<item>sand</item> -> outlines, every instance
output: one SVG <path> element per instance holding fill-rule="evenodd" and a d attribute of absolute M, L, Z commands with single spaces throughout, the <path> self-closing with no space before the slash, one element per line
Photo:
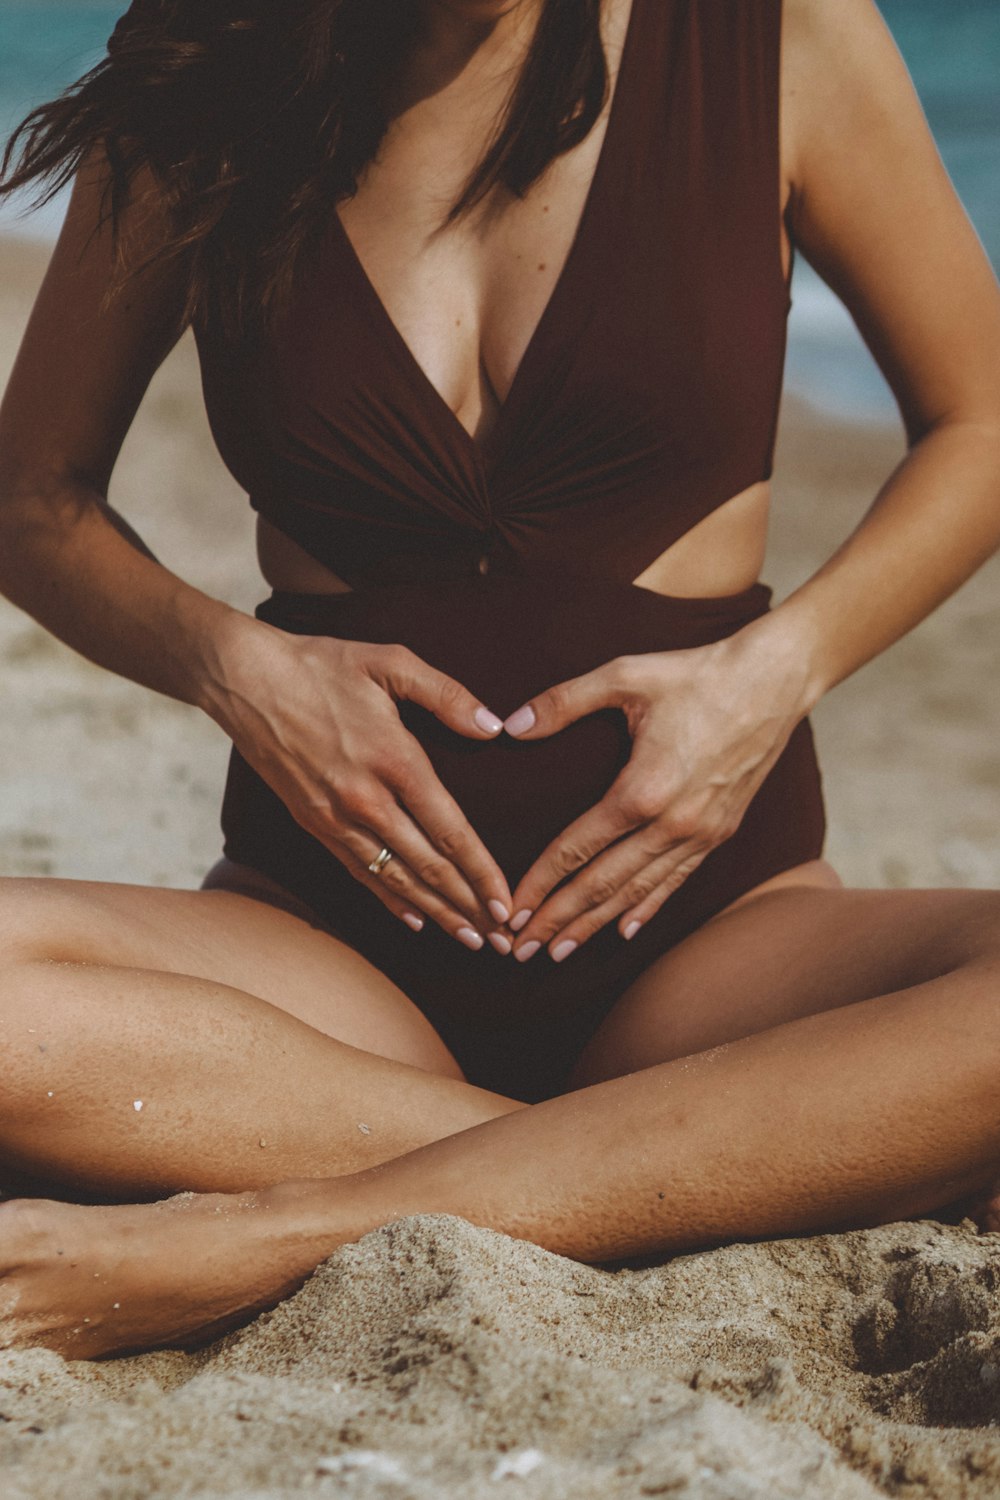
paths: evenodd
<path fill-rule="evenodd" d="M 40 1350 L 0 1355 L 0 1482 L 5 1500 L 351 1494 L 367 1497 L 518 1495 L 537 1500 L 664 1495 L 713 1500 L 851 1500 L 886 1495 L 954 1500 L 1000 1494 L 1000 1237 L 929 1219 L 851 1233 L 727 1247 L 640 1270 L 590 1268 L 446 1215 L 405 1219 L 342 1249 L 287 1303 L 209 1349 L 81 1365 Z M 208 720 L 82 662 L 14 608 L 0 604 L 1 871 L 193 886 L 218 853 L 217 812 L 227 745 Z M 1000 564 L 993 562 L 914 633 L 829 696 L 814 715 L 830 815 L 829 856 L 849 884 L 1000 886 L 997 804 L 1000 781 Z M 205 425 L 194 346 L 185 337 L 152 382 L 116 469 L 110 496 L 169 567 L 244 608 L 262 595 L 245 498 L 222 468 Z M 905 449 L 900 429 L 836 425 L 786 395 L 776 456 L 776 516 L 765 577 L 780 598 L 813 570 L 857 521 Z M 0 383 L 5 379 L 45 263 L 43 250 L 0 239 Z"/>
<path fill-rule="evenodd" d="M 450 1216 L 426 1215 L 383 1228 L 335 1254 L 293 1299 L 200 1355 L 162 1353 L 88 1366 L 42 1351 L 0 1355 L 0 1456 L 7 1497 L 281 1496 L 313 1492 L 430 1499 L 498 1494 L 555 1500 L 664 1495 L 712 1500 L 859 1500 L 880 1495 L 988 1497 L 1000 1493 L 1000 1302 L 1000 1237 L 926 1221 L 840 1235 L 723 1248 L 640 1271 L 587 1267 Z"/>

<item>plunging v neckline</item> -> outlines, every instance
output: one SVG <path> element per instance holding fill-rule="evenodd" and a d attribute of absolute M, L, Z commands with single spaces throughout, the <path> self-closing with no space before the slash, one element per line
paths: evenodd
<path fill-rule="evenodd" d="M 477 439 L 463 423 L 421 365 L 386 308 L 362 262 L 335 207 L 331 210 L 334 228 L 374 317 L 382 326 L 421 391 L 473 457 L 482 472 L 492 469 L 503 451 L 503 441 L 516 403 L 530 374 L 541 340 L 567 292 L 571 274 L 611 165 L 612 149 L 623 111 L 617 105 L 639 28 L 635 16 L 644 0 L 631 0 L 604 136 L 572 240 L 555 283 L 523 351 L 506 396 L 498 405 L 491 433 L 483 440 Z"/>

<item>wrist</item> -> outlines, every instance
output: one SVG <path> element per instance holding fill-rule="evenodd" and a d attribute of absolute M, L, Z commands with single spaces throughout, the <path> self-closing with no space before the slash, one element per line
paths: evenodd
<path fill-rule="evenodd" d="M 248 681 L 259 667 L 261 634 L 271 628 L 234 608 L 224 606 L 224 611 L 202 637 L 199 666 L 196 679 L 195 704 L 229 734 L 232 718 L 232 710 L 236 699 L 245 697 Z"/>
<path fill-rule="evenodd" d="M 825 693 L 829 684 L 825 681 L 811 635 L 804 622 L 782 605 L 744 627 L 728 641 L 741 656 L 741 669 L 773 687 L 773 698 L 784 702 L 792 715 L 798 719 L 806 717 Z"/>

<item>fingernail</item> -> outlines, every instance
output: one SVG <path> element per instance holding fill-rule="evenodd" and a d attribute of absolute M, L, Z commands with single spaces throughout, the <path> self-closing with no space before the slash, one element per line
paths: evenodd
<path fill-rule="evenodd" d="M 568 939 L 560 942 L 551 951 L 551 957 L 556 962 L 560 962 L 572 953 L 579 945 L 577 941 Z"/>
<path fill-rule="evenodd" d="M 475 712 L 474 717 L 475 721 L 480 728 L 490 733 L 498 733 L 503 727 L 503 721 L 484 707 L 479 707 Z"/>
<path fill-rule="evenodd" d="M 504 934 L 497 932 L 490 932 L 487 935 L 490 942 L 498 952 L 505 955 L 510 953 L 512 945 L 510 941 Z"/>
<path fill-rule="evenodd" d="M 456 934 L 457 938 L 469 948 L 477 950 L 481 948 L 483 944 L 483 938 L 481 934 L 469 927 L 463 927 L 458 930 Z"/>
<path fill-rule="evenodd" d="M 503 726 L 509 734 L 516 736 L 527 731 L 534 725 L 536 718 L 535 712 L 530 705 L 525 705 L 516 711 L 505 721 Z"/>
<path fill-rule="evenodd" d="M 424 919 L 412 912 L 403 912 L 402 918 L 413 930 L 418 931 L 422 930 L 424 923 Z"/>
<path fill-rule="evenodd" d="M 516 932 L 521 930 L 526 924 L 532 915 L 532 909 L 522 909 L 512 918 L 509 924 L 512 930 Z"/>
<path fill-rule="evenodd" d="M 495 897 L 487 902 L 489 911 L 496 921 L 503 923 L 507 922 L 509 916 L 509 912 L 506 906 Z"/>
<path fill-rule="evenodd" d="M 515 953 L 516 959 L 520 962 L 528 960 L 541 946 L 540 942 L 535 940 L 530 940 L 521 946 Z"/>
<path fill-rule="evenodd" d="M 634 919 L 627 924 L 623 932 L 623 935 L 626 940 L 633 938 L 642 924 L 639 920 Z"/>

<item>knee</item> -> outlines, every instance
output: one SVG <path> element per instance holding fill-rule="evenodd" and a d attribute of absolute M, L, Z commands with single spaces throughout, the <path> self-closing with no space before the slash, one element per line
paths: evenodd
<path fill-rule="evenodd" d="M 54 1073 L 62 1068 L 66 1053 L 60 1043 L 73 1040 L 63 1004 L 50 1005 L 43 965 L 29 962 L 8 961 L 6 956 L 0 964 L 0 1125 L 5 1147 L 9 1144 L 9 1129 L 33 1128 L 47 1104 L 50 1108 L 55 1089 Z"/>
<path fill-rule="evenodd" d="M 0 877 L 0 970 L 6 972 L 23 964 L 46 959 L 69 959 L 77 955 L 68 950 L 67 940 L 76 925 L 72 909 L 77 904 L 66 888 L 72 883 L 43 877 Z"/>
<path fill-rule="evenodd" d="M 52 1058 L 47 1056 L 53 1029 L 62 1027 L 61 1007 L 50 994 L 44 978 L 47 961 L 70 956 L 58 950 L 60 924 L 44 879 L 0 877 L 0 1076 L 3 1080 L 3 1117 L 10 1118 L 10 1110 L 22 1107 L 24 1085 L 34 1089 L 40 1071 L 51 1067 Z"/>
<path fill-rule="evenodd" d="M 1000 961 L 1000 891 L 986 890 L 964 890 L 960 895 L 961 906 L 956 915 L 953 934 L 958 946 L 956 957 L 958 964 L 997 965 Z"/>

